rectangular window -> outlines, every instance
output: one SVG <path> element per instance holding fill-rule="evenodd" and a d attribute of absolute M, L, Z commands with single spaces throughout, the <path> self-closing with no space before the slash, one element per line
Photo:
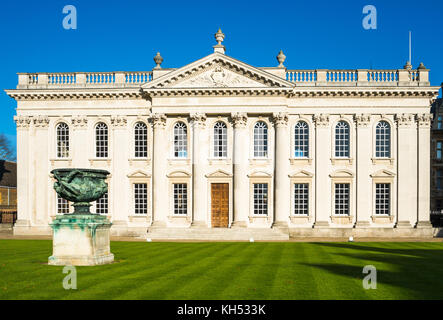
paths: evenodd
<path fill-rule="evenodd" d="M 174 200 L 174 214 L 177 215 L 187 215 L 187 184 L 183 183 L 185 184 L 173 184 Z"/>
<path fill-rule="evenodd" d="M 308 215 L 309 213 L 308 208 L 309 210 L 309 184 L 305 183 L 301 184 L 294 184 L 294 214 L 297 215 Z"/>
<path fill-rule="evenodd" d="M 442 160 L 442 149 L 443 143 L 440 141 L 438 141 L 436 145 L 436 159 L 438 160 Z"/>
<path fill-rule="evenodd" d="M 348 183 L 336 183 L 335 186 L 335 214 L 338 215 L 349 215 L 350 213 L 350 184 Z"/>
<path fill-rule="evenodd" d="M 108 193 L 105 193 L 103 196 L 96 201 L 96 212 L 97 214 L 106 215 L 108 214 Z"/>
<path fill-rule="evenodd" d="M 65 199 L 61 197 L 57 194 L 57 214 L 69 214 L 70 210 L 70 206 L 68 201 Z"/>
<path fill-rule="evenodd" d="M 378 215 L 390 215 L 390 184 L 388 183 L 377 183 L 376 186 L 375 210 L 375 214 Z"/>
<path fill-rule="evenodd" d="M 442 116 L 438 116 L 437 121 L 437 129 L 442 129 L 443 127 L 443 118 Z"/>
<path fill-rule="evenodd" d="M 142 184 L 136 183 L 138 184 L 134 184 L 134 202 L 135 214 L 138 215 L 147 215 L 148 209 L 148 195 L 147 184 Z"/>
<path fill-rule="evenodd" d="M 259 183 L 253 185 L 254 199 L 254 214 L 257 215 L 267 215 L 268 213 L 268 184 L 266 183 Z"/>
<path fill-rule="evenodd" d="M 442 190 L 443 186 L 443 169 L 437 169 L 436 174 L 436 187 L 438 190 Z"/>

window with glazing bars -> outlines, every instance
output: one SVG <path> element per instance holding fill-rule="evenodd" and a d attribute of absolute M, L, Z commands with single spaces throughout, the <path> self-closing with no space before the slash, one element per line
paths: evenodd
<path fill-rule="evenodd" d="M 65 199 L 61 197 L 57 194 L 57 214 L 69 214 L 70 210 L 70 206 L 68 200 Z"/>
<path fill-rule="evenodd" d="M 186 158 L 187 156 L 187 125 L 181 122 L 178 122 L 174 127 L 174 157 L 179 158 Z"/>
<path fill-rule="evenodd" d="M 350 184 L 346 183 L 336 183 L 335 186 L 335 214 L 338 215 L 349 215 L 350 213 L 350 209 L 349 205 L 350 201 Z"/>
<path fill-rule="evenodd" d="M 105 193 L 103 196 L 96 201 L 96 212 L 97 214 L 106 215 L 108 214 L 108 193 Z"/>
<path fill-rule="evenodd" d="M 309 213 L 309 184 L 305 183 L 296 183 L 298 184 L 294 184 L 294 214 L 297 215 L 308 215 Z"/>
<path fill-rule="evenodd" d="M 339 121 L 336 126 L 335 129 L 335 157 L 344 158 L 349 158 L 350 154 L 349 150 L 350 144 L 350 132 L 348 123 L 344 121 Z"/>
<path fill-rule="evenodd" d="M 377 183 L 376 186 L 375 212 L 376 215 L 389 215 L 390 213 L 390 184 L 388 183 Z"/>
<path fill-rule="evenodd" d="M 376 158 L 390 158 L 390 126 L 388 122 L 384 121 L 379 121 L 376 127 Z"/>
<path fill-rule="evenodd" d="M 65 123 L 61 123 L 56 126 L 57 145 L 57 158 L 68 158 L 69 156 L 69 126 Z"/>
<path fill-rule="evenodd" d="M 144 122 L 139 122 L 135 125 L 134 130 L 134 136 L 135 142 L 134 140 L 135 152 L 135 158 L 147 158 L 148 156 L 148 147 L 147 149 L 148 141 L 148 131 L 147 126 Z"/>
<path fill-rule="evenodd" d="M 268 184 L 266 183 L 258 183 L 253 185 L 254 199 L 254 214 L 257 215 L 267 215 L 268 213 Z"/>
<path fill-rule="evenodd" d="M 294 140 L 294 157 L 297 158 L 305 158 L 309 157 L 309 128 L 306 122 L 302 121 L 300 121 L 295 125 Z"/>
<path fill-rule="evenodd" d="M 186 215 L 187 213 L 187 184 L 183 183 L 181 184 L 174 184 L 173 186 L 174 198 L 174 214 L 177 215 Z"/>
<path fill-rule="evenodd" d="M 141 183 L 138 183 L 134 184 L 134 202 L 135 214 L 138 215 L 146 215 L 148 211 L 148 193 L 147 184 Z"/>
<path fill-rule="evenodd" d="M 268 128 L 265 122 L 261 121 L 260 121 L 255 124 L 254 129 L 254 157 L 267 157 L 268 153 Z"/>
<path fill-rule="evenodd" d="M 99 158 L 107 158 L 108 156 L 108 126 L 104 123 L 98 123 L 96 126 L 95 130 L 96 138 L 96 157 Z"/>
<path fill-rule="evenodd" d="M 223 158 L 227 157 L 227 127 L 225 123 L 223 122 L 217 122 L 214 127 L 214 157 L 219 158 Z"/>

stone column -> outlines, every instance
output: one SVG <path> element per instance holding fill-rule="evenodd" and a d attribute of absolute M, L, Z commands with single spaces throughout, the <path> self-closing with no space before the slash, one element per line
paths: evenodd
<path fill-rule="evenodd" d="M 205 131 L 206 114 L 201 113 L 191 114 L 192 125 L 193 129 L 193 154 L 192 159 L 193 163 L 192 167 L 193 183 L 193 218 L 192 225 L 198 226 L 207 225 L 206 217 L 207 209 L 207 182 L 205 176 L 205 165 L 207 161 L 208 140 L 208 136 Z"/>
<path fill-rule="evenodd" d="M 73 167 L 82 168 L 87 168 L 90 166 L 87 155 L 89 154 L 88 150 L 92 150 L 90 145 L 93 140 L 91 137 L 94 137 L 95 133 L 89 132 L 87 124 L 88 124 L 88 120 L 86 116 L 74 116 L 71 120 L 73 130 L 69 132 L 72 133 L 70 137 L 71 146 L 69 152 L 73 162 Z"/>
<path fill-rule="evenodd" d="M 288 128 L 288 113 L 274 113 L 273 118 L 275 123 L 276 133 L 276 137 L 275 142 L 276 146 L 275 151 L 275 192 L 274 227 L 288 227 L 290 212 L 290 194 L 289 171 L 290 143 Z"/>
<path fill-rule="evenodd" d="M 432 114 L 423 114 L 417 115 L 418 133 L 418 215 L 417 217 L 418 221 L 416 227 L 419 228 L 427 228 L 431 227 L 430 218 L 430 129 Z"/>
<path fill-rule="evenodd" d="M 248 164 L 249 149 L 248 142 L 247 117 L 247 113 L 236 113 L 231 116 L 234 123 L 234 145 L 233 162 L 234 170 L 233 168 L 234 176 L 234 209 L 233 226 L 246 226 L 249 213 L 249 183 L 247 174 L 249 163 Z"/>
<path fill-rule="evenodd" d="M 41 115 L 33 118 L 35 130 L 35 140 L 32 148 L 34 152 L 31 156 L 33 162 L 32 167 L 35 168 L 35 184 L 34 188 L 35 204 L 35 225 L 37 228 L 36 232 L 41 232 L 50 234 L 50 228 L 48 224 L 50 220 L 48 197 L 48 191 L 53 192 L 52 185 L 49 180 L 49 143 L 56 143 L 53 141 L 48 141 L 49 117 Z"/>
<path fill-rule="evenodd" d="M 110 189 L 109 197 L 113 199 L 109 201 L 112 206 L 112 228 L 113 234 L 124 236 L 128 225 L 128 214 L 132 214 L 128 210 L 128 202 L 132 201 L 132 198 L 128 192 L 130 190 L 128 182 L 126 169 L 129 157 L 128 150 L 129 133 L 127 129 L 127 119 L 123 116 L 111 116 L 111 125 L 113 132 L 113 139 L 109 141 L 112 143 L 112 182 Z"/>
<path fill-rule="evenodd" d="M 398 142 L 397 146 L 398 154 L 397 184 L 398 188 L 397 203 L 398 201 L 397 228 L 411 228 L 411 221 L 416 221 L 417 211 L 417 133 L 413 115 L 411 114 L 397 114 L 396 118 L 398 130 Z"/>
<path fill-rule="evenodd" d="M 315 123 L 316 131 L 315 139 L 316 139 L 315 145 L 316 149 L 315 158 L 315 177 L 316 181 L 315 186 L 315 195 L 316 211 L 314 228 L 328 227 L 331 214 L 331 188 L 329 172 L 331 153 L 331 139 L 329 121 L 329 114 L 318 114 L 313 117 Z"/>
<path fill-rule="evenodd" d="M 153 225 L 166 226 L 167 216 L 168 216 L 169 198 L 169 193 L 166 173 L 167 175 L 168 147 L 168 142 L 166 128 L 166 122 L 167 118 L 165 114 L 155 113 L 150 117 L 153 127 L 153 152 L 152 177 L 153 191 L 152 195 L 153 199 L 153 205 L 152 209 L 153 219 Z"/>
<path fill-rule="evenodd" d="M 371 215 L 371 207 L 372 182 L 370 177 L 372 145 L 370 142 L 372 141 L 371 127 L 369 126 L 371 117 L 369 114 L 359 114 L 354 117 L 357 129 L 357 135 L 356 154 L 357 154 L 356 165 L 356 227 L 366 227 L 370 225 Z"/>
<path fill-rule="evenodd" d="M 31 122 L 31 118 L 26 116 L 15 116 L 14 120 L 17 126 L 17 220 L 14 226 L 14 234 L 26 234 L 31 224 L 31 202 L 32 200 L 30 190 L 31 182 L 29 178 L 30 166 L 29 162 L 31 159 L 29 151 L 30 144 L 29 139 L 29 130 Z"/>

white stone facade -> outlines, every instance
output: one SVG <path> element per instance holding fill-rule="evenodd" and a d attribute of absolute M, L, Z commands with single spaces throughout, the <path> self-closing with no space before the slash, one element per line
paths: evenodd
<path fill-rule="evenodd" d="M 288 70 L 283 66 L 284 56 L 278 55 L 279 67 L 257 68 L 228 57 L 219 38 L 214 53 L 178 69 L 161 69 L 158 57 L 153 72 L 127 72 L 48 74 L 19 74 L 18 88 L 6 91 L 17 103 L 18 219 L 14 229 L 15 234 L 50 234 L 49 224 L 60 209 L 49 171 L 56 168 L 98 168 L 110 171 L 107 214 L 113 223 L 111 231 L 115 235 L 146 235 L 148 228 L 211 228 L 213 223 L 212 184 L 225 184 L 229 193 L 227 200 L 228 228 L 279 228 L 296 236 L 331 236 L 352 234 L 363 236 L 413 236 L 429 234 L 430 193 L 430 104 L 437 97 L 439 88 L 430 86 L 427 69 L 369 70 Z M 107 154 L 97 154 L 97 144 L 106 144 L 96 133 L 99 122 L 107 126 Z M 213 136 L 216 123 L 222 128 L 217 139 Z M 59 123 L 66 124 L 64 133 L 56 134 Z M 177 194 L 180 209 L 174 208 L 174 189 Z M 136 158 L 136 143 L 139 150 L 147 145 L 147 154 L 140 152 Z M 377 125 L 381 123 L 389 129 L 377 133 Z M 142 128 L 136 142 L 135 134 L 137 123 Z M 295 131 L 301 120 L 305 129 Z M 173 130 L 178 122 L 182 129 Z M 377 150 L 377 143 L 386 149 Z M 258 122 L 262 127 L 253 131 Z"/>

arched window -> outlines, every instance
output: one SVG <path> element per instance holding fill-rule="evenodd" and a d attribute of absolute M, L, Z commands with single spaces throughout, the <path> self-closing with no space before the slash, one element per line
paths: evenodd
<path fill-rule="evenodd" d="M 390 124 L 385 121 L 381 121 L 377 123 L 376 128 L 376 158 L 390 158 Z"/>
<path fill-rule="evenodd" d="M 65 123 L 59 123 L 56 128 L 57 150 L 57 158 L 68 158 L 69 156 L 69 126 Z"/>
<path fill-rule="evenodd" d="M 227 127 L 225 123 L 220 121 L 214 125 L 214 157 L 219 158 L 223 158 L 227 157 Z"/>
<path fill-rule="evenodd" d="M 178 122 L 174 127 L 174 157 L 179 158 L 187 158 L 187 125 L 182 122 Z"/>
<path fill-rule="evenodd" d="M 348 158 L 349 158 L 350 154 L 350 132 L 348 123 L 344 121 L 339 121 L 336 126 L 335 129 L 335 157 Z"/>
<path fill-rule="evenodd" d="M 134 140 L 135 154 L 135 158 L 147 158 L 148 156 L 148 151 L 147 147 L 148 141 L 147 133 L 148 131 L 147 126 L 146 124 L 142 122 L 137 122 L 134 128 Z"/>
<path fill-rule="evenodd" d="M 266 123 L 262 121 L 260 121 L 255 124 L 254 129 L 254 157 L 267 157 L 268 153 L 268 128 Z"/>
<path fill-rule="evenodd" d="M 105 123 L 101 122 L 96 125 L 95 129 L 96 151 L 96 157 L 99 158 L 107 158 L 108 156 L 108 127 Z"/>
<path fill-rule="evenodd" d="M 306 122 L 302 121 L 300 121 L 295 125 L 294 140 L 294 157 L 297 158 L 305 158 L 309 157 L 309 128 Z"/>

